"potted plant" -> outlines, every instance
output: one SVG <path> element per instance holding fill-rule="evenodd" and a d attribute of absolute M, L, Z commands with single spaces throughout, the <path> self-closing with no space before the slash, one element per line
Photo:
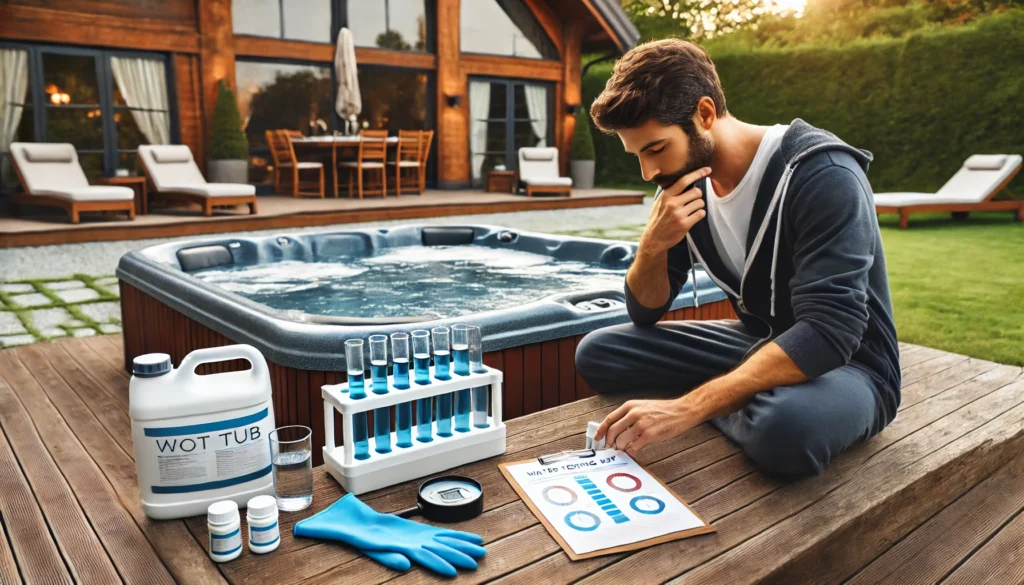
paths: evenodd
<path fill-rule="evenodd" d="M 211 133 L 210 158 L 208 173 L 211 182 L 236 183 L 248 183 L 248 144 L 242 129 L 241 120 L 234 95 L 223 81 L 220 80 Z"/>
<path fill-rule="evenodd" d="M 570 175 L 572 179 L 574 188 L 583 189 L 593 188 L 595 171 L 595 152 L 587 114 L 582 106 L 577 112 L 575 128 L 572 141 L 570 156 Z"/>

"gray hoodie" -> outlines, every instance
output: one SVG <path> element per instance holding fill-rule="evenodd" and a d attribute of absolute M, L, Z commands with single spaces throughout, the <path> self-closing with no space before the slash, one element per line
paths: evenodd
<path fill-rule="evenodd" d="M 754 204 L 747 242 L 747 257 L 742 277 L 738 282 L 724 265 L 706 221 L 696 223 L 685 239 L 669 250 L 668 272 L 673 300 L 698 263 L 727 294 L 744 326 L 763 339 L 747 355 L 768 341 L 775 341 L 810 379 L 850 363 L 875 379 L 879 402 L 891 422 L 900 402 L 900 364 L 885 261 L 870 185 L 865 174 L 872 154 L 848 145 L 832 134 L 797 119 L 792 122 L 764 174 Z M 626 285 L 626 301 L 631 320 L 638 325 L 654 325 L 669 306 L 651 309 L 638 303 Z M 706 194 L 705 179 L 696 184 Z"/>

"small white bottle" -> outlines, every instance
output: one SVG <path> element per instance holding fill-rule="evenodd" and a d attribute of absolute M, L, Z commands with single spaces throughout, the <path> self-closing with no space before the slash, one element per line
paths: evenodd
<path fill-rule="evenodd" d="M 225 562 L 233 560 L 240 555 L 242 548 L 242 542 L 239 513 L 237 504 L 232 499 L 212 503 L 208 508 L 208 530 L 210 538 L 209 555 L 214 562 Z"/>
<path fill-rule="evenodd" d="M 262 495 L 251 498 L 247 504 L 248 541 L 250 550 L 254 553 L 263 554 L 276 550 L 280 544 L 280 533 L 278 521 L 278 511 L 276 499 L 268 495 Z"/>

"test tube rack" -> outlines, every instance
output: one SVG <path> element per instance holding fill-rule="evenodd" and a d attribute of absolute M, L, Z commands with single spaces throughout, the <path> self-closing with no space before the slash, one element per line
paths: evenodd
<path fill-rule="evenodd" d="M 416 384 L 410 371 L 410 389 L 396 389 L 392 375 L 388 375 L 388 393 L 374 394 L 367 378 L 367 396 L 356 400 L 350 397 L 347 383 L 322 386 L 326 442 L 323 448 L 324 464 L 328 472 L 349 492 L 357 495 L 504 453 L 506 448 L 506 427 L 502 419 L 502 371 L 486 366 L 466 376 L 452 375 L 448 381 L 435 378 L 431 370 L 431 384 Z M 421 442 L 415 437 L 416 423 L 412 428 L 414 435 L 411 447 L 397 447 L 397 431 L 391 431 L 391 453 L 376 453 L 371 445 L 370 458 L 363 460 L 355 459 L 355 442 L 353 436 L 353 415 L 410 402 L 415 410 L 415 401 L 479 387 L 489 387 L 491 413 L 487 418 L 488 426 L 482 428 L 471 424 L 469 431 L 453 430 L 450 437 L 438 436 L 436 420 L 432 422 L 432 442 Z M 342 414 L 343 445 L 335 445 L 335 410 Z"/>

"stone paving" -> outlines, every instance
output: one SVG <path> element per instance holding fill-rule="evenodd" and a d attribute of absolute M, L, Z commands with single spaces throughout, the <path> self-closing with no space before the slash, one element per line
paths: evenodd
<path fill-rule="evenodd" d="M 75 275 L 64 279 L 36 279 L 23 282 L 0 283 L 0 348 L 33 343 L 61 337 L 82 337 L 120 332 L 121 316 L 116 276 L 95 278 L 84 275 Z"/>

